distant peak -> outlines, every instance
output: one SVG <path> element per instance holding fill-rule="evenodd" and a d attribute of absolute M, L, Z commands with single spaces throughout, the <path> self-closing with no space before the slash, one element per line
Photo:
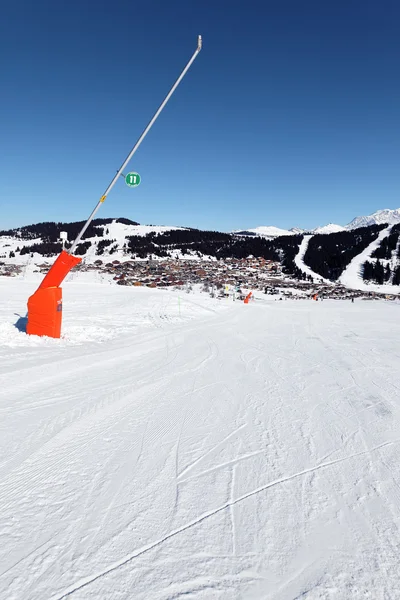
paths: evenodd
<path fill-rule="evenodd" d="M 391 224 L 400 223 L 400 208 L 394 209 L 389 209 L 385 208 L 377 211 L 371 215 L 355 217 L 346 227 L 346 229 L 354 229 L 371 225 L 382 224 L 386 223 Z"/>

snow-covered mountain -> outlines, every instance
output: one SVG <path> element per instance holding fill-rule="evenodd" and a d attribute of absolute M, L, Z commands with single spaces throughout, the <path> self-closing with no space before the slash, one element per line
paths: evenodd
<path fill-rule="evenodd" d="M 346 230 L 350 230 L 362 227 L 378 224 L 378 225 L 387 223 L 390 224 L 400 223 L 400 208 L 396 209 L 385 209 L 377 211 L 371 215 L 355 217 L 350 223 L 344 226 L 332 223 L 312 229 L 306 230 L 294 227 L 288 230 L 279 228 L 274 226 L 260 226 L 240 231 L 240 229 L 231 233 L 246 235 L 246 234 L 262 236 L 271 239 L 285 235 L 291 235 L 307 233 L 320 234 L 326 234 L 335 233 Z"/>
<path fill-rule="evenodd" d="M 376 224 L 382 224 L 386 223 L 391 224 L 400 223 L 400 208 L 396 209 L 385 209 L 377 211 L 371 215 L 363 216 L 359 216 L 355 218 L 347 225 L 346 225 L 345 229 L 349 230 Z"/>
<path fill-rule="evenodd" d="M 327 234 L 340 232 L 345 230 L 345 227 L 336 224 L 330 223 L 324 226 L 318 227 L 312 230 L 312 233 L 317 234 Z"/>
<path fill-rule="evenodd" d="M 128 219 L 122 218 L 112 219 L 95 219 L 86 232 L 76 250 L 76 254 L 83 256 L 89 262 L 99 259 L 125 259 L 128 252 L 129 240 L 141 238 L 147 240 L 151 234 L 155 236 L 169 234 L 174 231 L 188 231 L 184 227 L 171 226 L 141 225 Z M 27 262 L 31 256 L 42 257 L 51 261 L 56 254 L 61 250 L 60 232 L 64 230 L 70 243 L 74 240 L 83 223 L 78 222 L 70 223 L 59 223 L 49 222 L 30 225 L 7 231 L 0 231 L 0 260 L 6 258 L 14 258 L 19 261 Z M 142 246 L 141 242 L 135 245 Z M 144 246 L 147 241 L 142 241 Z"/>
<path fill-rule="evenodd" d="M 283 229 L 273 226 L 259 226 L 259 227 L 243 230 L 237 230 L 232 232 L 233 234 L 240 235 L 256 235 L 272 239 L 281 236 L 290 235 L 294 235 L 301 231 L 293 229 L 289 230 Z"/>
<path fill-rule="evenodd" d="M 264 237 L 268 239 L 273 239 L 281 236 L 302 234 L 307 233 L 329 234 L 345 230 L 345 227 L 335 224 L 330 223 L 330 224 L 310 230 L 305 230 L 300 228 L 294 227 L 288 230 L 272 226 L 261 226 L 244 230 L 242 230 L 231 232 L 237 235 L 255 235 Z"/>

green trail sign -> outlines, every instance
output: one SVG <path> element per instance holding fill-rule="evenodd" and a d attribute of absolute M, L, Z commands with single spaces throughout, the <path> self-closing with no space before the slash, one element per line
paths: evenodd
<path fill-rule="evenodd" d="M 125 180 L 126 184 L 130 187 L 136 187 L 140 184 L 141 180 L 141 178 L 139 174 L 135 172 L 131 172 L 126 175 Z"/>

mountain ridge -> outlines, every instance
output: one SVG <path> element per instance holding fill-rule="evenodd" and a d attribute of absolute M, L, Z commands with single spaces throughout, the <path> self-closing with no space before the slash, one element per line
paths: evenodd
<path fill-rule="evenodd" d="M 384 224 L 384 223 L 393 224 L 400 223 L 400 208 L 395 209 L 381 209 L 369 215 L 356 217 L 345 226 L 332 223 L 311 229 L 302 229 L 294 227 L 290 229 L 284 229 L 273 226 L 260 226 L 253 228 L 248 228 L 244 230 L 238 230 L 232 231 L 233 234 L 240 235 L 245 235 L 249 233 L 252 235 L 258 235 L 272 239 L 281 235 L 291 235 L 299 233 L 306 234 L 325 234 L 336 233 L 342 231 L 351 230 L 366 226 Z"/>
<path fill-rule="evenodd" d="M 88 228 L 74 251 L 74 255 L 82 257 L 86 265 L 112 267 L 112 263 L 134 263 L 138 261 L 170 260 L 174 262 L 182 260 L 199 261 L 245 261 L 255 259 L 267 264 L 276 263 L 284 277 L 301 280 L 310 276 L 311 272 L 325 280 L 338 282 L 343 272 L 358 255 L 362 255 L 363 259 L 357 268 L 365 281 L 381 284 L 400 285 L 400 223 L 395 224 L 379 223 L 352 229 L 335 230 L 337 226 L 330 224 L 308 235 L 294 231 L 271 238 L 250 232 L 242 232 L 233 234 L 170 226 L 139 225 L 127 219 L 95 219 Z M 59 236 L 62 231 L 67 232 L 69 241 L 64 245 L 67 252 L 84 222 L 62 223 L 49 222 L 26 226 L 17 230 L 0 231 L 0 275 L 5 264 L 2 259 L 10 260 L 14 265 L 34 265 L 44 269 L 61 251 L 63 246 Z M 377 217 L 381 220 L 389 213 L 380 211 Z M 374 245 L 380 234 L 379 244 Z"/>

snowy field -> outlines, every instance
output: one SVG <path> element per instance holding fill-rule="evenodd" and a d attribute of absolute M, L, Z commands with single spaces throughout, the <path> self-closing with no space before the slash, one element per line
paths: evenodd
<path fill-rule="evenodd" d="M 262 295 L 252 304 L 212 299 L 204 295 L 86 283 L 74 279 L 64 285 L 64 338 L 57 340 L 28 337 L 23 331 L 26 300 L 36 287 L 27 281 L 2 278 L 0 282 L 0 596 L 1 600 L 194 600 L 399 599 L 400 505 L 400 304 L 387 302 L 303 301 L 273 301 Z"/>

